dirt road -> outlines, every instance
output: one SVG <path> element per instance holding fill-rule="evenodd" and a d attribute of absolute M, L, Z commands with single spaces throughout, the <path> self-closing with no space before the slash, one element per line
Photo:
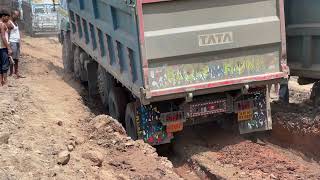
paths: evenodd
<path fill-rule="evenodd" d="M 310 134 L 311 140 L 319 142 L 317 131 L 320 127 L 315 120 L 311 122 L 308 108 L 297 108 L 298 107 L 309 107 L 307 102 L 303 101 L 308 95 L 308 87 L 296 86 L 291 93 L 295 104 L 291 104 L 289 108 L 282 105 L 274 105 L 275 130 L 268 136 L 260 137 L 266 143 L 256 143 L 239 136 L 234 131 L 220 129 L 214 124 L 208 124 L 190 128 L 186 128 L 184 132 L 178 134 L 174 142 L 172 151 L 157 152 L 169 158 L 160 157 L 154 148 L 140 141 L 134 142 L 127 137 L 122 127 L 114 120 L 107 116 L 98 116 L 104 113 L 100 102 L 88 98 L 86 89 L 69 74 L 65 74 L 62 67 L 61 48 L 56 38 L 35 38 L 25 37 L 23 41 L 21 66 L 22 72 L 27 78 L 17 80 L 13 78 L 9 78 L 9 86 L 0 88 L 0 179 L 145 179 L 271 179 L 320 179 L 320 167 L 318 161 L 320 147 L 301 148 L 305 139 L 289 139 L 294 131 L 298 137 L 304 137 L 299 133 L 311 128 L 314 133 Z M 302 118 L 308 120 L 300 123 Z M 293 112 L 295 108 L 300 111 Z"/>
<path fill-rule="evenodd" d="M 173 171 L 171 163 L 164 158 L 158 157 L 154 148 L 141 142 L 134 142 L 127 138 L 121 126 L 108 117 L 97 117 L 85 104 L 89 104 L 85 89 L 69 75 L 63 73 L 61 57 L 61 47 L 55 38 L 33 38 L 26 37 L 23 41 L 21 65 L 23 73 L 27 78 L 17 80 L 13 78 L 9 78 L 9 86 L 0 88 L 0 179 L 146 179 L 177 179 L 178 177 Z M 100 104 L 92 104 L 92 108 Z"/>

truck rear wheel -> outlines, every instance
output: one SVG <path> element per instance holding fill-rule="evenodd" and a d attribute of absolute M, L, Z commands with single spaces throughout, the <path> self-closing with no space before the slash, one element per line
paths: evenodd
<path fill-rule="evenodd" d="M 86 61 L 90 61 L 89 58 L 89 56 L 87 55 L 88 54 L 82 51 L 81 53 L 80 51 L 80 59 L 79 57 L 80 63 L 80 80 L 83 82 L 87 82 L 88 80 L 87 75 L 87 71 L 85 67 L 86 63 L 88 62 Z"/>
<path fill-rule="evenodd" d="M 137 140 L 138 138 L 137 130 L 136 119 L 136 110 L 134 104 L 135 103 L 131 103 L 127 104 L 125 115 L 125 128 L 128 136 L 132 138 L 130 139 Z"/>
<path fill-rule="evenodd" d="M 107 109 L 108 107 L 108 98 L 111 87 L 113 87 L 114 83 L 113 77 L 107 72 L 106 71 L 100 64 L 98 67 L 98 74 L 97 72 L 98 80 L 98 89 L 100 96 L 102 102 Z"/>
<path fill-rule="evenodd" d="M 113 87 L 110 91 L 108 98 L 109 115 L 120 122 L 123 122 L 125 114 L 126 104 L 126 94 L 123 88 L 117 87 Z"/>
<path fill-rule="evenodd" d="M 63 35 L 64 33 L 64 38 L 61 39 L 62 43 L 62 54 L 64 69 L 67 72 L 73 72 L 74 68 L 73 70 L 73 63 L 74 65 L 73 60 L 72 45 L 70 37 L 70 32 L 62 32 Z"/>
<path fill-rule="evenodd" d="M 80 48 L 78 47 L 76 47 L 74 53 L 73 61 L 74 63 L 74 74 L 76 79 L 80 79 L 81 77 L 81 69 L 80 54 Z"/>

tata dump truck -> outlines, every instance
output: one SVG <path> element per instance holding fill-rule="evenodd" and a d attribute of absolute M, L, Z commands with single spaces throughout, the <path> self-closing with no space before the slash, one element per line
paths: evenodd
<path fill-rule="evenodd" d="M 22 4 L 23 20 L 25 31 L 32 36 L 38 34 L 55 34 L 57 33 L 59 28 L 58 25 L 57 15 L 56 8 L 59 5 L 58 0 L 22 0 Z"/>
<path fill-rule="evenodd" d="M 291 75 L 299 77 L 298 82 L 303 85 L 314 83 L 314 85 L 312 89 L 311 98 L 314 102 L 314 106 L 319 106 L 320 94 L 320 26 L 320 13 L 319 9 L 320 5 L 320 1 L 316 0 L 306 0 L 302 1 L 296 0 L 286 0 L 285 3 L 286 20 L 287 30 L 288 58 L 288 64 L 290 68 Z"/>
<path fill-rule="evenodd" d="M 155 145 L 171 142 L 175 134 L 183 130 L 187 126 L 214 121 L 218 120 L 221 115 L 231 115 L 237 123 L 241 134 L 272 129 L 271 113 L 268 89 L 270 84 L 277 83 L 287 76 L 287 71 L 285 45 L 284 9 L 282 0 L 240 0 L 234 1 L 216 0 L 83 0 L 67 0 L 70 19 L 70 30 L 64 32 L 63 53 L 63 61 L 66 70 L 73 71 L 76 77 L 87 83 L 90 95 L 99 94 L 110 115 L 123 123 L 129 136 L 133 139 L 142 139 L 146 142 Z"/>

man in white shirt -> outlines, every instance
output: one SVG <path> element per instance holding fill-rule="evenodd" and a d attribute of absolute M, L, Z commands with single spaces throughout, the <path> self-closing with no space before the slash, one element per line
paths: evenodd
<path fill-rule="evenodd" d="M 7 72 L 9 68 L 10 64 L 9 61 L 9 57 L 12 53 L 12 51 L 8 42 L 8 29 L 7 24 L 9 20 L 10 16 L 10 12 L 9 14 L 6 10 L 0 10 L 0 85 L 3 86 L 7 83 Z"/>
<path fill-rule="evenodd" d="M 14 73 L 16 76 L 16 78 L 20 78 L 22 77 L 19 73 L 18 69 L 20 53 L 20 46 L 21 48 L 20 39 L 21 39 L 20 34 L 19 27 L 17 21 L 18 21 L 20 17 L 20 13 L 18 10 L 14 10 L 11 14 L 11 19 L 8 24 L 8 27 L 10 31 L 10 35 L 9 40 L 10 46 L 13 52 L 12 53 L 12 57 L 14 61 L 14 64 L 11 64 L 10 69 L 10 76 Z"/>

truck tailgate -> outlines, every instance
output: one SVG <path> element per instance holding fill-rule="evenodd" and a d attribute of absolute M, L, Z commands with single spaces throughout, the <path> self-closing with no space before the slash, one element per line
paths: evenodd
<path fill-rule="evenodd" d="M 282 76 L 279 57 L 281 52 L 281 38 L 278 0 L 240 0 L 236 1 L 230 0 L 174 0 L 172 1 L 163 1 L 159 2 L 147 1 L 142 5 L 144 26 L 145 54 L 145 58 L 147 62 L 146 74 L 147 86 L 153 96 L 162 95 L 169 93 L 182 91 L 195 90 L 235 84 L 242 82 L 250 82 L 264 79 L 268 75 L 273 78 Z M 179 89 L 179 91 L 171 91 L 175 89 Z M 209 84 L 216 83 L 213 86 Z"/>

